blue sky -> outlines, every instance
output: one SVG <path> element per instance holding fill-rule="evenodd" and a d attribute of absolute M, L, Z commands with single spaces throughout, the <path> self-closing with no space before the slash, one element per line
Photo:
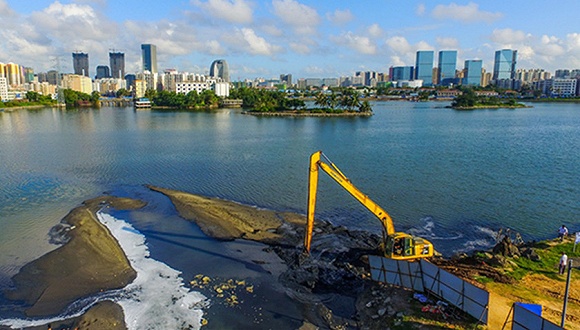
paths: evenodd
<path fill-rule="evenodd" d="M 465 59 L 481 59 L 486 70 L 492 71 L 494 52 L 500 48 L 518 49 L 518 69 L 542 68 L 552 72 L 557 69 L 580 69 L 580 24 L 577 16 L 580 11 L 580 0 L 545 1 L 541 0 L 477 1 L 403 0 L 346 1 L 250 0 L 176 0 L 154 1 L 130 0 L 0 0 L 0 62 L 12 62 L 32 67 L 38 72 L 55 68 L 58 57 L 62 72 L 72 72 L 72 51 L 88 52 L 92 76 L 97 65 L 108 65 L 108 51 L 114 49 L 125 53 L 127 73 L 141 71 L 140 43 L 157 44 L 159 70 L 171 68 L 194 73 L 207 73 L 213 59 L 227 59 L 232 79 L 274 78 L 283 73 L 291 73 L 295 79 L 304 78 L 350 76 L 356 71 L 372 71 L 387 72 L 390 66 L 414 65 L 416 50 L 458 49 L 458 69 L 462 69 Z"/>

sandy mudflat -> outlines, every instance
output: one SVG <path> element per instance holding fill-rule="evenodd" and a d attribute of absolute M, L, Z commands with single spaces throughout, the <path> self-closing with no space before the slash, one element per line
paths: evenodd
<path fill-rule="evenodd" d="M 286 234 L 281 236 L 279 228 L 286 223 L 301 225 L 305 224 L 305 217 L 294 213 L 265 210 L 229 201 L 213 198 L 204 197 L 179 191 L 151 186 L 147 186 L 153 190 L 159 192 L 169 197 L 181 217 L 195 222 L 206 235 L 217 239 L 230 240 L 240 238 L 271 244 L 294 244 L 302 239 L 302 235 L 296 236 Z"/>
<path fill-rule="evenodd" d="M 55 315 L 62 311 L 67 305 L 76 300 L 103 291 L 122 288 L 135 279 L 136 274 L 130 265 L 123 251 L 105 226 L 96 219 L 96 212 L 105 205 L 109 205 L 118 209 L 129 209 L 142 207 L 144 202 L 128 199 L 105 196 L 87 201 L 81 206 L 74 209 L 63 219 L 62 223 L 70 226 L 66 234 L 70 239 L 67 243 L 26 265 L 12 278 L 17 289 L 5 292 L 8 299 L 25 301 L 30 307 L 25 310 L 26 315 L 31 316 Z"/>

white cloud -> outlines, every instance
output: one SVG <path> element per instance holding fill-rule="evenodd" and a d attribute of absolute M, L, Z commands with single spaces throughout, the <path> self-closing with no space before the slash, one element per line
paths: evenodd
<path fill-rule="evenodd" d="M 388 38 L 385 42 L 388 48 L 388 52 L 391 54 L 390 56 L 392 64 L 391 65 L 395 66 L 414 65 L 415 61 L 416 53 L 419 50 L 432 50 L 435 48 L 424 41 L 420 41 L 415 44 L 409 43 L 407 39 L 401 36 L 393 36 L 395 37 Z"/>
<path fill-rule="evenodd" d="M 400 36 L 393 36 L 395 37 L 388 38 L 386 41 L 387 46 L 389 46 L 395 53 L 402 54 L 406 54 L 414 51 L 414 49 L 410 44 L 404 37 Z"/>
<path fill-rule="evenodd" d="M 210 40 L 205 43 L 205 46 L 209 54 L 214 55 L 222 55 L 227 54 L 225 50 L 217 40 Z"/>
<path fill-rule="evenodd" d="M 478 5 L 472 2 L 463 6 L 455 3 L 451 3 L 448 5 L 437 5 L 432 12 L 432 16 L 437 19 L 448 20 L 457 20 L 466 23 L 478 22 L 481 21 L 490 23 L 503 17 L 502 13 L 494 13 L 480 10 Z"/>
<path fill-rule="evenodd" d="M 253 10 L 249 3 L 243 0 L 209 0 L 205 3 L 197 0 L 191 2 L 205 11 L 209 15 L 214 18 L 222 19 L 230 23 L 243 24 L 250 24 L 253 20 Z"/>
<path fill-rule="evenodd" d="M 436 37 L 436 42 L 438 46 L 438 48 L 453 49 L 458 49 L 459 47 L 459 42 L 457 39 L 449 37 Z"/>
<path fill-rule="evenodd" d="M 70 43 L 73 44 L 75 40 L 82 39 L 82 40 L 103 41 L 110 39 L 112 35 L 116 35 L 118 31 L 115 23 L 107 20 L 104 16 L 99 14 L 90 5 L 68 4 L 62 4 L 56 1 L 44 10 L 40 12 L 35 12 L 31 14 L 31 20 L 42 32 L 47 34 L 53 39 L 58 40 L 66 44 Z"/>
<path fill-rule="evenodd" d="M 326 14 L 327 19 L 333 23 L 338 25 L 342 25 L 347 23 L 353 20 L 354 18 L 350 10 L 349 9 L 345 10 L 340 10 L 338 9 L 334 11 L 334 12 Z"/>
<path fill-rule="evenodd" d="M 10 7 L 7 3 L 6 0 L 0 0 L 0 17 L 11 17 L 16 16 L 16 14 Z"/>
<path fill-rule="evenodd" d="M 291 50 L 297 53 L 302 54 L 309 54 L 311 51 L 310 47 L 307 44 L 303 43 L 299 43 L 291 42 L 289 45 Z"/>
<path fill-rule="evenodd" d="M 367 31 L 371 37 L 377 38 L 383 35 L 383 31 L 381 27 L 377 24 L 375 23 L 368 27 Z"/>
<path fill-rule="evenodd" d="M 339 45 L 345 46 L 350 48 L 361 54 L 369 55 L 373 55 L 377 53 L 377 48 L 375 44 L 367 37 L 356 35 L 351 32 L 347 32 L 337 37 L 338 36 L 330 37 L 332 41 Z"/>
<path fill-rule="evenodd" d="M 313 8 L 293 0 L 273 0 L 274 14 L 283 22 L 293 27 L 295 32 L 301 34 L 312 34 L 316 32 L 316 28 L 320 22 L 320 17 L 315 9 Z"/>
<path fill-rule="evenodd" d="M 508 28 L 504 29 L 494 29 L 490 37 L 491 40 L 496 43 L 502 45 L 502 47 L 511 47 L 516 44 L 524 42 L 529 36 L 524 32 L 520 30 L 515 30 Z"/>
<path fill-rule="evenodd" d="M 244 42 L 248 52 L 255 55 L 263 55 L 270 56 L 281 51 L 281 47 L 268 43 L 265 39 L 257 35 L 253 29 L 247 28 L 243 28 L 237 31 Z"/>
<path fill-rule="evenodd" d="M 260 25 L 260 30 L 272 36 L 279 37 L 283 36 L 284 34 L 282 30 L 276 26 L 272 24 L 265 24 Z"/>
<path fill-rule="evenodd" d="M 416 13 L 418 16 L 422 16 L 424 15 L 426 11 L 426 6 L 422 3 L 418 5 L 416 9 Z"/>

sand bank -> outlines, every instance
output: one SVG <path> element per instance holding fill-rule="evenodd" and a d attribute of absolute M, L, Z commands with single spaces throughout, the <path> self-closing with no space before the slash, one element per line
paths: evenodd
<path fill-rule="evenodd" d="M 5 292 L 7 298 L 13 300 L 21 300 L 31 307 L 25 309 L 25 314 L 29 316 L 38 316 L 55 315 L 62 311 L 67 305 L 76 300 L 99 292 L 124 287 L 134 279 L 136 275 L 119 244 L 111 235 L 107 228 L 96 219 L 96 212 L 102 207 L 108 205 L 118 209 L 132 209 L 144 206 L 143 202 L 130 199 L 106 196 L 86 201 L 83 205 L 74 209 L 62 220 L 63 228 L 63 238 L 67 243 L 26 265 L 13 278 L 16 289 Z"/>
<path fill-rule="evenodd" d="M 273 245 L 284 244 L 295 244 L 301 241 L 303 237 L 290 227 L 285 225 L 303 226 L 306 222 L 305 217 L 295 213 L 266 210 L 229 201 L 213 198 L 204 197 L 170 189 L 148 186 L 152 190 L 159 192 L 169 197 L 181 217 L 195 222 L 206 235 L 217 239 L 230 240 L 241 238 L 265 243 Z"/>

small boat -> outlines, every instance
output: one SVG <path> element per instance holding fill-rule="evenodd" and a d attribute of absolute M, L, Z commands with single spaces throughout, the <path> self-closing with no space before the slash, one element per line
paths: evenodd
<path fill-rule="evenodd" d="M 147 98 L 139 98 L 134 101 L 134 107 L 137 108 L 151 108 L 151 101 Z"/>

